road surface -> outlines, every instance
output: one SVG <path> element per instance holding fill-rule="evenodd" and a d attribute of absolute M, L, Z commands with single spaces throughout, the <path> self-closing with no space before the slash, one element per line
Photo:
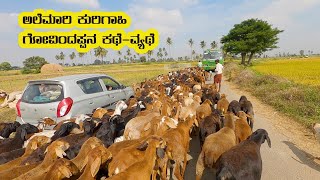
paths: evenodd
<path fill-rule="evenodd" d="M 261 153 L 263 166 L 262 173 L 262 180 L 320 180 L 320 163 L 313 156 L 320 157 L 320 146 L 314 139 L 311 133 L 291 120 L 281 115 L 271 108 L 245 92 L 241 91 L 232 84 L 222 81 L 221 93 L 225 93 L 230 103 L 233 100 L 239 100 L 241 95 L 246 95 L 248 99 L 252 102 L 255 113 L 255 119 L 254 130 L 261 128 L 267 130 L 272 144 L 271 148 L 269 148 L 266 142 L 261 146 Z M 190 155 L 194 158 L 188 162 L 184 180 L 195 180 L 195 169 L 198 156 L 200 152 L 198 137 L 192 137 L 190 144 Z M 205 169 L 202 179 L 215 179 L 212 171 Z M 296 144 L 300 144 L 299 148 Z"/>

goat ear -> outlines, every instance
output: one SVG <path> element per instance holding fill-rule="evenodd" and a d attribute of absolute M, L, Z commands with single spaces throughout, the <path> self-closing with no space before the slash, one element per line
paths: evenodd
<path fill-rule="evenodd" d="M 149 121 L 144 128 L 144 131 L 146 131 L 150 129 L 151 125 L 151 123 Z"/>
<path fill-rule="evenodd" d="M 80 168 L 81 173 L 86 165 L 87 165 L 88 161 L 88 155 L 87 155 L 84 160 Z"/>
<path fill-rule="evenodd" d="M 31 144 L 31 148 L 32 150 L 36 150 L 37 148 L 37 142 L 36 141 L 32 141 Z"/>
<path fill-rule="evenodd" d="M 266 133 L 265 138 L 267 141 L 269 148 L 271 148 L 271 141 L 268 135 Z"/>
<path fill-rule="evenodd" d="M 62 157 L 66 155 L 66 154 L 61 147 L 59 147 L 55 149 L 56 155 L 61 158 L 64 158 Z"/>
<path fill-rule="evenodd" d="M 99 170 L 101 165 L 101 157 L 100 156 L 96 158 L 95 159 L 91 165 L 91 169 L 90 169 L 92 177 L 95 177 Z"/>
<path fill-rule="evenodd" d="M 27 131 L 25 129 L 21 129 L 21 139 L 25 139 L 27 134 Z"/>
<path fill-rule="evenodd" d="M 199 124 L 197 119 L 195 119 L 194 122 L 197 127 L 199 127 Z"/>
<path fill-rule="evenodd" d="M 165 121 L 166 125 L 171 128 L 176 128 L 177 126 L 175 124 L 172 120 L 168 120 L 170 121 Z"/>
<path fill-rule="evenodd" d="M 144 142 L 136 148 L 141 151 L 145 151 L 146 150 L 148 146 L 148 142 L 146 141 Z"/>
<path fill-rule="evenodd" d="M 70 178 L 72 175 L 71 170 L 70 172 L 70 168 L 69 170 L 66 166 L 59 166 L 59 170 L 61 173 L 62 174 L 67 178 Z"/>
<path fill-rule="evenodd" d="M 156 153 L 159 158 L 163 159 L 164 158 L 165 152 L 163 148 L 156 148 Z"/>

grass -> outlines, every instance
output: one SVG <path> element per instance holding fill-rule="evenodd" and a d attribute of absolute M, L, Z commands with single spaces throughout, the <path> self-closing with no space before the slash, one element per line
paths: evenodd
<path fill-rule="evenodd" d="M 279 77 L 282 77 L 292 81 L 296 83 L 311 86 L 320 86 L 320 58 L 318 57 L 311 57 L 313 58 L 301 59 L 296 59 L 276 60 L 266 61 L 260 62 L 251 68 L 255 71 L 259 73 L 267 75 L 271 75 Z"/>
<path fill-rule="evenodd" d="M 320 122 L 320 86 L 316 84 L 309 85 L 308 83 L 304 83 L 303 79 L 303 75 L 296 77 L 291 77 L 284 71 L 292 71 L 296 70 L 299 74 L 299 69 L 291 69 L 288 67 L 295 67 L 299 60 L 290 60 L 291 63 L 286 60 L 279 60 L 279 62 L 269 61 L 259 63 L 255 66 L 251 67 L 244 67 L 235 62 L 226 63 L 225 75 L 229 81 L 233 82 L 239 86 L 242 89 L 250 92 L 265 103 L 271 105 L 277 110 L 287 115 L 293 119 L 308 127 L 315 122 Z M 312 79 L 316 79 L 319 73 L 317 71 L 314 76 L 311 76 Z M 284 63 L 282 70 L 277 70 L 281 63 Z M 308 73 L 306 69 L 303 69 L 302 72 Z M 268 68 L 272 73 L 266 73 Z M 276 64 L 276 68 L 270 64 Z M 263 66 L 265 63 L 266 65 L 264 70 Z M 309 59 L 313 62 L 318 60 L 313 60 Z M 300 76 L 300 80 L 293 80 L 299 78 Z"/>
<path fill-rule="evenodd" d="M 1 80 L 0 83 L 0 87 L 7 92 L 18 91 L 22 91 L 26 85 L 29 80 L 33 80 L 50 78 L 60 76 L 76 74 L 89 73 L 101 73 L 110 75 L 121 83 L 125 85 L 129 86 L 135 83 L 141 82 L 145 80 L 145 78 L 149 79 L 155 77 L 160 74 L 167 73 L 171 71 L 179 69 L 179 65 L 190 65 L 194 66 L 197 62 L 181 62 L 177 63 L 171 62 L 160 62 L 158 63 L 145 63 L 123 64 L 119 64 L 99 65 L 91 66 L 69 67 L 65 67 L 63 73 L 39 74 L 34 74 L 26 75 L 22 74 L 18 71 L 14 70 L 14 71 L 1 72 L 0 76 Z M 7 121 L 11 121 L 15 119 L 15 109 L 3 108 L 0 111 L 0 122 Z"/>

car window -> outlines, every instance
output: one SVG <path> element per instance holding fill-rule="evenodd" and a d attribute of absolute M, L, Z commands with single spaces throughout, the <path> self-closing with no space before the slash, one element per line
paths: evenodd
<path fill-rule="evenodd" d="M 77 83 L 84 93 L 89 94 L 101 92 L 103 92 L 103 90 L 100 83 L 98 79 L 89 79 L 91 80 L 86 80 L 78 81 Z"/>
<path fill-rule="evenodd" d="M 106 77 L 102 78 L 101 78 L 103 82 L 106 87 L 106 89 L 110 91 L 111 90 L 115 90 L 120 88 L 120 85 L 115 81 L 110 78 Z"/>
<path fill-rule="evenodd" d="M 31 84 L 28 86 L 23 94 L 22 99 L 23 102 L 32 103 L 48 103 L 53 102 L 60 101 L 64 98 L 63 95 L 63 88 L 61 85 L 55 84 L 41 83 L 43 84 Z"/>

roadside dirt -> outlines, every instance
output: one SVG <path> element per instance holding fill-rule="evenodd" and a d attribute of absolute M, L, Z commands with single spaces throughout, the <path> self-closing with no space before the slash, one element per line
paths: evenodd
<path fill-rule="evenodd" d="M 315 157 L 320 157 L 320 144 L 315 139 L 311 131 L 293 120 L 281 114 L 269 106 L 264 104 L 256 98 L 248 93 L 241 90 L 231 83 L 224 81 L 223 80 L 221 92 L 227 94 L 227 99 L 230 101 L 239 99 L 241 95 L 245 95 L 253 104 L 256 120 L 254 126 L 254 130 L 261 128 L 268 131 L 272 145 L 270 149 L 265 142 L 261 147 L 261 152 L 263 167 L 261 180 L 291 180 L 295 179 L 304 180 L 313 180 L 320 179 L 320 160 Z M 190 146 L 191 150 L 190 154 L 193 158 L 188 164 L 185 175 L 186 180 L 195 180 L 195 170 L 196 164 L 200 150 L 198 137 L 192 137 Z M 212 171 L 206 169 L 202 179 L 215 179 Z"/>

